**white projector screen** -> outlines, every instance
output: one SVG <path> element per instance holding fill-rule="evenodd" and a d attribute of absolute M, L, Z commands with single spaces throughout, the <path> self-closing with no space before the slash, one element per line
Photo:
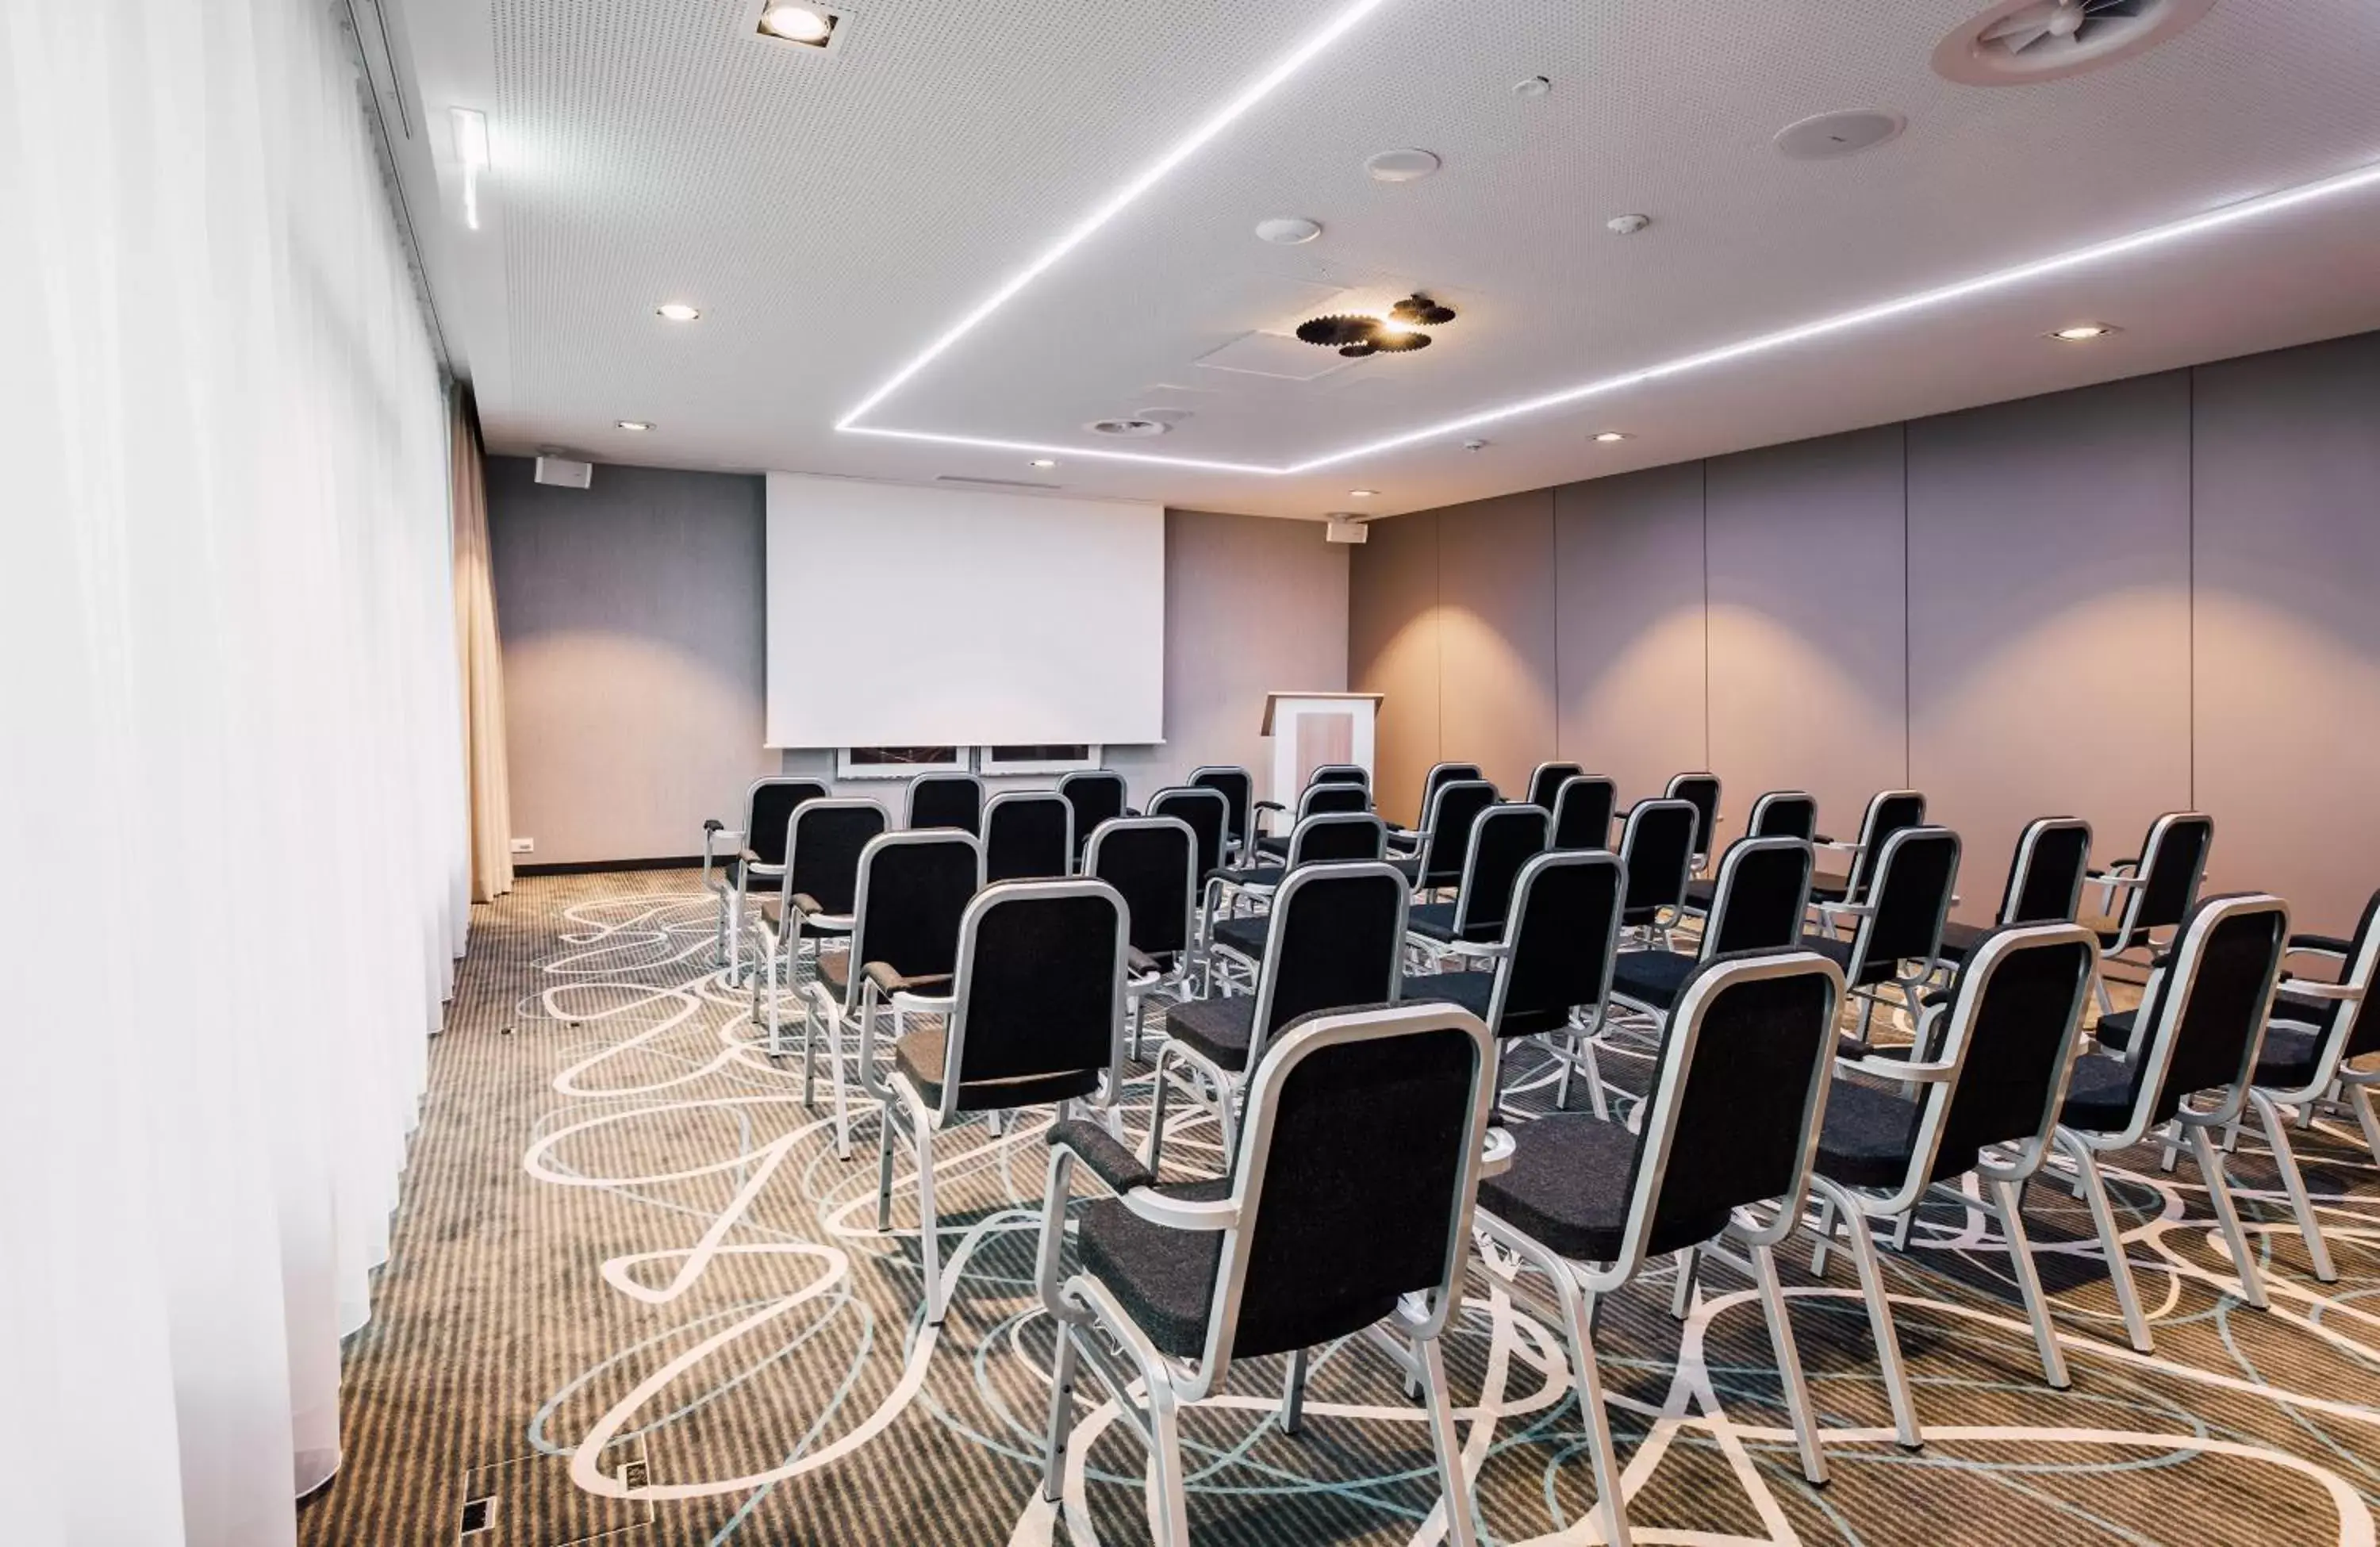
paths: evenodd
<path fill-rule="evenodd" d="M 1164 510 L 1153 505 L 934 489 L 773 473 L 767 480 L 767 740 L 771 749 L 1067 743 L 1155 744 L 1163 738 Z"/>

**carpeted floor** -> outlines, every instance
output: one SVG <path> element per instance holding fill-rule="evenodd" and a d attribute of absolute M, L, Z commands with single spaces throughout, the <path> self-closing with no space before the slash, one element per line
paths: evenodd
<path fill-rule="evenodd" d="M 1030 1287 L 1045 1152 L 1038 1120 L 998 1139 L 975 1123 L 943 1138 L 936 1153 L 944 1219 L 970 1247 L 947 1326 L 920 1329 L 914 1184 L 900 1175 L 893 1232 L 875 1231 L 872 1115 L 848 1163 L 802 1098 L 799 1059 L 775 1065 L 756 1047 L 748 992 L 728 989 L 715 964 L 715 911 L 689 871 L 528 880 L 502 903 L 477 911 L 371 1322 L 347 1350 L 344 1469 L 299 1515 L 311 1544 L 1014 1543 L 1147 1541 L 1140 1450 L 1086 1405 L 1082 1477 L 1054 1510 L 1037 1502 L 1037 1458 L 1050 1338 Z M 1805 1241 L 1783 1249 L 1797 1334 L 1828 1433 L 1828 1487 L 1801 1480 L 1755 1299 L 1722 1272 L 1683 1325 L 1669 1316 L 1666 1273 L 1605 1303 L 1597 1334 L 1639 1541 L 1687 1543 L 2371 1543 L 2380 1484 L 2379 1177 L 2347 1125 L 2325 1119 L 2299 1145 L 2343 1277 L 2317 1285 L 2257 1143 L 2242 1139 L 2233 1171 L 2268 1260 L 2269 1313 L 2237 1299 L 2192 1167 L 2163 1175 L 2148 1151 L 2110 1172 L 2158 1344 L 2154 1357 L 2124 1346 L 2082 1206 L 2054 1186 L 2033 1188 L 2027 1216 L 2074 1367 L 2071 1391 L 2046 1389 L 2003 1250 L 1951 1207 L 1927 1212 L 1908 1252 L 1885 1258 L 1929 1444 L 1917 1456 L 1896 1448 L 1848 1261 L 1811 1277 Z M 1354 1340 L 1318 1358 L 1302 1437 L 1278 1431 L 1279 1359 L 1251 1361 L 1188 1423 L 1192 1533 L 1199 1543 L 1420 1543 L 1435 1496 L 1427 1434 L 1385 1359 Z M 1554 1313 L 1530 1279 L 1512 1289 L 1475 1267 L 1465 1316 L 1448 1349 L 1488 1540 L 1592 1541 L 1585 1461 Z M 1605 1077 L 1621 1090 L 1642 1085 L 1641 1063 L 1608 1056 Z M 1148 1099 L 1145 1069 L 1132 1094 L 1135 1137 Z"/>

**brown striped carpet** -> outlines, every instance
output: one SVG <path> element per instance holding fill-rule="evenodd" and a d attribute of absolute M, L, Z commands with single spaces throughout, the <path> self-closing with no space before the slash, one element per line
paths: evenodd
<path fill-rule="evenodd" d="M 1089 1444 L 1085 1483 L 1054 1513 L 1034 1502 L 1050 1334 L 1030 1289 L 1044 1152 L 1037 1121 L 997 1139 L 971 1124 L 937 1146 L 945 1224 L 981 1227 L 937 1345 L 920 1339 L 913 1191 L 898 1192 L 893 1233 L 874 1231 L 872 1117 L 846 1164 L 801 1099 L 799 1059 L 773 1067 L 713 961 L 715 912 L 690 871 L 534 879 L 474 916 L 470 954 L 443 1036 L 374 1318 L 347 1349 L 343 1469 L 300 1509 L 301 1540 L 313 1544 L 980 1543 L 1147 1541 L 1137 1446 L 1112 1430 Z M 1784 1249 L 1799 1342 L 1828 1432 L 1829 1486 L 1802 1482 L 1756 1306 L 1722 1273 L 1688 1326 L 1669 1317 L 1665 1278 L 1607 1300 L 1597 1332 L 1639 1541 L 1705 1543 L 2370 1543 L 2380 1476 L 2380 1330 L 2374 1325 L 2380 1180 L 2348 1125 L 2327 1117 L 2299 1138 L 2343 1278 L 2317 1285 L 2254 1139 L 2242 1139 L 2233 1170 L 2266 1254 L 2273 1310 L 2250 1311 L 2232 1294 L 2192 1167 L 2167 1175 L 2143 1152 L 2113 1175 L 2158 1351 L 2137 1357 L 2123 1346 L 2081 1207 L 2056 1187 L 2034 1187 L 2027 1212 L 2073 1361 L 2073 1390 L 2046 1388 L 2002 1250 L 1969 1237 L 1955 1208 L 1928 1212 L 1909 1251 L 1885 1260 L 1930 1443 L 1919 1456 L 1896 1449 L 1848 1263 L 1812 1279 L 1803 1245 Z M 1192 1533 L 1199 1543 L 1416 1543 L 1435 1498 L 1427 1436 L 1385 1361 L 1354 1341 L 1318 1358 L 1302 1437 L 1278 1431 L 1279 1360 L 1251 1361 L 1188 1426 Z M 1592 1541 L 1585 1459 L 1554 1316 L 1537 1292 L 1475 1272 L 1466 1319 L 1448 1347 L 1459 1400 L 1488 1411 L 1477 1500 L 1487 1540 Z M 1614 1086 L 1641 1084 L 1635 1059 L 1609 1058 Z"/>

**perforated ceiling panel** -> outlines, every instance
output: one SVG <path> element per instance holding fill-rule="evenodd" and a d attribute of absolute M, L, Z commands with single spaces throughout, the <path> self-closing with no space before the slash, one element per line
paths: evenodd
<path fill-rule="evenodd" d="M 2380 159 L 2380 7 L 2345 0 L 2228 0 L 2177 40 L 2101 72 L 2038 86 L 1985 91 L 1942 80 L 1927 65 L 1934 43 L 1977 6 L 1969 0 L 1751 6 L 1739 0 L 1390 0 L 869 413 L 876 426 L 1087 449 L 1087 421 L 1161 405 L 1186 409 L 1160 452 L 1233 464 L 1276 465 L 2130 231 Z M 480 408 L 499 449 L 570 445 L 602 457 L 909 478 L 1020 476 L 1021 453 L 837 435 L 835 420 L 1246 83 L 1344 8 L 1345 0 L 864 0 L 831 55 L 757 40 L 752 0 L 492 0 L 499 239 L 460 261 L 503 266 L 502 304 L 472 314 L 468 355 L 504 362 Z M 1464 455 L 1452 437 L 1307 476 L 1281 478 L 1059 458 L 1069 488 L 1228 508 L 1318 515 L 1353 481 L 1383 488 L 1382 508 L 1407 508 L 2379 325 L 2380 195 L 2367 192 L 2013 295 L 1492 430 L 1489 455 Z M 1307 296 L 1425 284 L 1462 311 L 1424 352 L 1370 359 L 1310 379 L 1198 365 L 1254 331 L 1284 329 Z M 1828 109 L 1877 105 L 1906 114 L 1908 131 L 1880 148 L 1829 163 L 1788 162 L 1768 142 L 1781 125 Z M 1441 155 L 1437 177 L 1391 186 L 1362 175 L 1366 154 L 1407 144 Z M 2042 344 L 2042 330 L 2082 316 L 2123 323 L 2125 333 L 2088 351 Z M 1253 225 L 1278 213 L 1322 221 L 1322 239 L 1292 249 L 1257 242 Z M 701 323 L 674 327 L 650 310 L 674 298 L 703 307 Z M 1655 217 L 1641 236 L 1613 237 L 1605 221 L 1633 210 Z M 609 426 L 625 417 L 661 425 L 630 447 Z M 1617 450 L 1584 439 L 1609 422 L 1635 433 Z M 1525 99 L 1510 87 L 1542 73 L 1554 90 Z M 413 0 L 417 34 L 439 18 Z"/>

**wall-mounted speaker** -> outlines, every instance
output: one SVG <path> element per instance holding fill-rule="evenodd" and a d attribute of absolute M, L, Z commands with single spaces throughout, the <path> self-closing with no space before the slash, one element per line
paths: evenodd
<path fill-rule="evenodd" d="M 1367 541 L 1367 528 L 1364 522 L 1355 519 L 1334 517 L 1329 519 L 1326 528 L 1326 541 L 1331 543 L 1345 544 L 1362 544 Z"/>
<path fill-rule="evenodd" d="M 553 456 L 540 455 L 535 459 L 534 481 L 538 483 L 583 490 L 590 486 L 592 463 Z"/>

